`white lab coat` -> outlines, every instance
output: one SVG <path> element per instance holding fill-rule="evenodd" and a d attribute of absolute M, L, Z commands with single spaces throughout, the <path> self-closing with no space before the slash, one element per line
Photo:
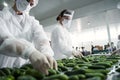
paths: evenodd
<path fill-rule="evenodd" d="M 118 41 L 117 44 L 117 49 L 120 49 L 120 41 Z"/>
<path fill-rule="evenodd" d="M 71 57 L 73 51 L 72 46 L 72 40 L 70 32 L 68 32 L 68 30 L 59 24 L 57 24 L 55 29 L 52 31 L 51 38 L 51 45 L 54 52 L 54 56 L 56 60 L 62 59 L 67 57 Z"/>
<path fill-rule="evenodd" d="M 44 54 L 44 53 L 49 55 L 53 56 L 54 54 L 51 47 L 50 48 L 50 44 L 46 44 L 44 43 L 49 42 L 49 40 L 46 35 L 43 29 L 42 25 L 39 24 L 39 20 L 38 22 L 34 17 L 30 16 L 27 12 L 23 12 L 23 15 L 18 15 L 13 11 L 15 10 L 11 9 L 10 10 L 6 8 L 4 8 L 3 11 L 0 12 L 0 42 L 1 40 L 0 47 L 0 67 L 19 67 L 26 63 L 27 61 L 28 63 L 28 61 L 20 57 L 23 55 L 17 55 L 14 53 L 18 53 L 15 47 L 15 45 L 20 45 L 18 46 L 23 47 L 21 50 L 22 53 L 24 53 L 26 48 L 27 50 L 29 47 L 30 49 L 25 51 L 27 52 L 26 53 L 31 51 L 31 49 L 35 49 L 39 50 L 40 52 Z M 6 46 L 11 46 L 7 49 Z M 4 27 L 2 24 L 4 24 L 5 23 Z M 24 50 L 23 50 L 24 46 L 25 48 Z M 4 38 L 8 37 L 7 38 L 7 39 Z M 12 48 L 10 49 L 9 49 L 10 47 Z M 3 43 L 2 41 L 3 39 Z"/>

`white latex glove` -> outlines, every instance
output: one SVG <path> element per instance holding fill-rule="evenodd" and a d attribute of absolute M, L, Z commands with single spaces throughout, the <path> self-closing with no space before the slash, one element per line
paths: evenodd
<path fill-rule="evenodd" d="M 81 52 L 77 51 L 73 51 L 72 54 L 74 57 L 83 57 L 83 54 Z"/>
<path fill-rule="evenodd" d="M 57 71 L 57 63 L 55 59 L 51 56 L 46 54 L 44 54 L 47 58 L 48 61 L 50 65 L 51 70 L 52 69 L 56 69 Z"/>
<path fill-rule="evenodd" d="M 49 74 L 48 71 L 49 68 L 53 68 L 57 69 L 57 64 L 53 57 L 47 56 L 43 54 L 38 51 L 36 51 L 32 53 L 29 58 L 34 68 L 38 70 L 44 74 L 48 74 L 47 75 Z"/>

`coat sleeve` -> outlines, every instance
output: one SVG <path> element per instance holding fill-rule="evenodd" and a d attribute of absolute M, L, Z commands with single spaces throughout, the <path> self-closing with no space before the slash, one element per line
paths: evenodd
<path fill-rule="evenodd" d="M 27 59 L 28 57 L 29 59 L 29 54 L 33 52 L 35 50 L 36 50 L 32 44 L 24 39 L 19 39 L 14 37 L 9 31 L 9 30 L 6 25 L 5 21 L 1 18 L 0 19 L 0 24 L 3 24 L 1 25 L 0 26 L 0 54 L 2 54 L 10 56 L 15 56 L 13 57 L 19 56 Z"/>
<path fill-rule="evenodd" d="M 52 56 L 54 55 L 54 53 L 50 45 L 49 40 L 44 30 L 42 25 L 40 25 L 39 21 L 38 21 L 33 18 L 32 25 L 33 30 L 32 28 L 33 32 L 32 30 L 33 34 L 33 42 L 35 46 L 35 48 L 41 52 L 41 53 L 46 54 Z"/>

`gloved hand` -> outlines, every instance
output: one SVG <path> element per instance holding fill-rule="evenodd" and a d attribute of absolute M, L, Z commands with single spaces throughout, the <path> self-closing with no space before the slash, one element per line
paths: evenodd
<path fill-rule="evenodd" d="M 44 74 L 47 74 L 48 76 L 48 70 L 49 68 L 53 68 L 57 69 L 57 64 L 53 57 L 47 56 L 43 54 L 38 51 L 34 51 L 30 56 L 29 58 L 34 68 L 38 70 Z"/>
<path fill-rule="evenodd" d="M 83 54 L 81 52 L 77 51 L 73 51 L 72 54 L 73 56 L 79 58 L 79 57 L 83 57 Z"/>

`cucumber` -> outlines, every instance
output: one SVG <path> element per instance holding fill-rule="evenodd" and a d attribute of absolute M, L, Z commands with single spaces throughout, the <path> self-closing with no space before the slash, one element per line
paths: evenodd
<path fill-rule="evenodd" d="M 107 68 L 108 68 L 112 66 L 110 63 L 103 62 L 100 62 L 95 64 L 95 65 L 101 66 L 99 65 L 104 66 Z"/>
<path fill-rule="evenodd" d="M 83 69 L 79 69 L 79 70 L 67 71 L 64 73 L 69 76 L 74 75 L 81 74 L 85 74 L 85 70 Z"/>
<path fill-rule="evenodd" d="M 88 63 L 84 64 L 78 64 L 79 67 L 86 66 L 92 66 L 92 64 Z"/>
<path fill-rule="evenodd" d="M 21 69 L 25 69 L 25 70 L 29 69 L 33 69 L 33 66 L 30 64 L 26 64 L 21 67 L 19 68 Z"/>
<path fill-rule="evenodd" d="M 111 70 L 99 69 L 95 69 L 97 70 L 91 69 L 85 69 L 85 72 L 88 73 L 101 73 L 105 75 L 107 75 L 107 73 Z"/>
<path fill-rule="evenodd" d="M 25 75 L 27 76 L 20 76 L 16 79 L 19 80 L 38 80 L 33 77 L 29 75 Z"/>
<path fill-rule="evenodd" d="M 53 69 L 49 69 L 48 71 L 49 73 L 48 77 L 49 76 L 57 74 L 57 71 Z"/>
<path fill-rule="evenodd" d="M 0 76 L 6 76 L 6 75 L 1 69 L 0 72 Z"/>
<path fill-rule="evenodd" d="M 76 75 L 72 75 L 74 76 L 70 76 L 69 79 L 70 80 L 79 80 L 79 77 Z"/>
<path fill-rule="evenodd" d="M 72 70 L 77 70 L 81 68 L 78 66 L 74 66 Z"/>
<path fill-rule="evenodd" d="M 0 80 L 15 80 L 15 78 L 11 75 L 7 76 L 4 76 L 0 77 Z"/>
<path fill-rule="evenodd" d="M 86 76 L 82 74 L 77 75 L 79 78 L 79 80 L 87 78 L 86 77 Z"/>
<path fill-rule="evenodd" d="M 25 70 L 16 68 L 14 69 L 13 69 L 12 74 L 17 80 L 17 77 L 24 75 L 25 75 Z"/>
<path fill-rule="evenodd" d="M 46 77 L 42 80 L 52 80 L 56 79 L 63 80 L 68 80 L 69 79 L 67 75 L 61 74 L 56 74 L 58 75 L 54 75 L 47 77 Z"/>
<path fill-rule="evenodd" d="M 103 80 L 105 77 L 106 76 L 101 73 L 87 73 L 84 75 L 88 78 L 92 77 L 96 77 L 97 76 L 102 78 Z"/>
<path fill-rule="evenodd" d="M 38 80 L 43 79 L 45 75 L 44 75 L 38 71 L 34 69 L 31 69 L 26 71 L 26 75 L 30 75 L 34 77 Z"/>
<path fill-rule="evenodd" d="M 74 67 L 75 65 L 75 63 L 68 63 L 66 64 L 65 65 L 65 66 L 70 67 Z"/>
<path fill-rule="evenodd" d="M 103 80 L 101 78 L 97 76 L 98 77 L 94 77 L 86 79 L 87 80 Z"/>
<path fill-rule="evenodd" d="M 11 74 L 11 69 L 9 68 L 1 68 L 0 70 L 6 74 L 7 75 L 11 75 L 12 73 Z"/>
<path fill-rule="evenodd" d="M 93 65 L 91 66 L 87 67 L 90 69 L 106 69 L 106 67 L 101 65 Z"/>
<path fill-rule="evenodd" d="M 58 70 L 64 71 L 68 71 L 68 68 L 64 66 L 58 66 Z"/>
<path fill-rule="evenodd" d="M 84 60 L 85 62 L 89 62 L 89 61 L 86 57 L 81 57 L 83 61 Z"/>

